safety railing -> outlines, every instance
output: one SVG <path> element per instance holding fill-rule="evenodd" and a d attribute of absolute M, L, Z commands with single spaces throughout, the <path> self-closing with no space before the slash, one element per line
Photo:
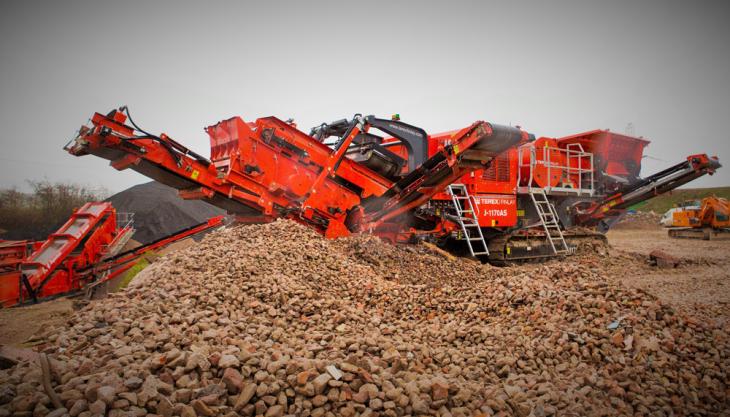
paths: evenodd
<path fill-rule="evenodd" d="M 134 218 L 135 213 L 131 212 L 117 212 L 116 216 L 116 220 L 117 228 L 120 230 L 127 228 L 131 228 L 133 224 Z"/>
<path fill-rule="evenodd" d="M 529 192 L 533 190 L 541 189 L 548 194 L 555 194 L 594 195 L 594 157 L 592 153 L 584 151 L 580 143 L 572 143 L 563 148 L 551 147 L 547 146 L 539 148 L 542 153 L 542 158 L 538 158 L 538 151 L 533 144 L 524 145 L 518 148 L 518 176 L 517 183 L 519 192 Z M 543 186 L 536 185 L 535 174 L 537 165 L 543 168 L 549 182 Z M 559 173 L 560 177 L 556 185 L 552 185 L 551 179 L 555 173 Z M 527 175 L 522 174 L 527 171 Z"/>
<path fill-rule="evenodd" d="M 101 252 L 104 258 L 115 255 L 117 253 L 122 249 L 131 238 L 135 231 L 133 227 L 134 219 L 134 212 L 116 212 L 116 223 L 119 234 L 116 239 L 107 245 L 103 245 Z"/>

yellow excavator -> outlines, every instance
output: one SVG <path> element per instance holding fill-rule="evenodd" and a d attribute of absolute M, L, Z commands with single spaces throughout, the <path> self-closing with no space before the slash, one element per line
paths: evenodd
<path fill-rule="evenodd" d="M 719 238 L 726 239 L 730 238 L 730 203 L 727 199 L 714 196 L 704 198 L 700 201 L 696 200 L 687 201 L 680 206 L 669 210 L 663 217 L 660 223 L 669 228 L 668 235 L 674 238 L 686 238 L 710 240 Z"/>

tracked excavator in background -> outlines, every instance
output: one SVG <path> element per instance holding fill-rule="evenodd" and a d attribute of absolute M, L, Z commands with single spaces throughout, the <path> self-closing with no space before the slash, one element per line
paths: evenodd
<path fill-rule="evenodd" d="M 668 236 L 676 238 L 684 238 L 710 240 L 721 239 L 730 239 L 730 203 L 727 199 L 714 196 L 704 197 L 701 201 L 689 201 L 682 205 L 667 212 L 662 219 L 662 223 L 668 228 Z"/>
<path fill-rule="evenodd" d="M 498 264 L 529 261 L 573 254 L 583 239 L 605 241 L 604 233 L 630 206 L 677 187 L 703 175 L 714 173 L 720 166 L 717 158 L 703 154 L 691 155 L 677 165 L 643 179 L 639 176 L 643 151 L 649 141 L 604 130 L 597 130 L 561 138 L 538 137 L 520 128 L 478 121 L 458 130 L 434 134 L 400 120 L 397 115 L 389 119 L 359 115 L 314 127 L 308 134 L 298 130 L 296 124 L 273 117 L 258 118 L 254 123 L 234 117 L 205 128 L 210 140 L 210 158 L 203 157 L 164 134 L 156 135 L 146 132 L 133 122 L 126 106 L 105 114 L 97 113 L 64 148 L 74 156 L 93 155 L 109 160 L 117 170 L 128 168 L 177 189 L 183 199 L 201 199 L 226 210 L 243 223 L 265 222 L 284 217 L 309 226 L 331 239 L 358 233 L 371 233 L 393 243 L 434 242 L 454 252 Z"/>

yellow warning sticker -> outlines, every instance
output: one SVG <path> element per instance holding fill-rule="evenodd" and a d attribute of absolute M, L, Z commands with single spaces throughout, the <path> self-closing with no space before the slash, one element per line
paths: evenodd
<path fill-rule="evenodd" d="M 459 147 L 458 145 L 454 145 L 453 150 L 454 148 L 454 153 L 457 154 L 459 153 Z"/>
<path fill-rule="evenodd" d="M 517 216 L 519 217 L 523 217 L 525 215 L 524 210 L 517 210 Z"/>
<path fill-rule="evenodd" d="M 191 178 L 196 181 L 199 175 L 199 171 L 197 170 L 193 170 L 191 174 Z"/>
<path fill-rule="evenodd" d="M 511 248 L 509 247 L 507 247 L 506 250 L 507 255 L 510 255 L 511 253 Z"/>

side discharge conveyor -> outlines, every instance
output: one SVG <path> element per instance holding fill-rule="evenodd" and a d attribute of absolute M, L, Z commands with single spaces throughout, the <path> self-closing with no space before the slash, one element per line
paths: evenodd
<path fill-rule="evenodd" d="M 150 243 L 125 252 L 120 252 L 135 232 L 131 218 L 128 213 L 118 213 L 109 202 L 90 202 L 77 209 L 60 229 L 41 242 L 17 241 L 0 241 L 0 308 L 44 300 L 60 295 L 91 290 L 125 272 L 137 263 L 144 254 L 180 240 L 223 225 L 225 216 L 213 217 L 207 221 L 174 233 Z"/>
<path fill-rule="evenodd" d="M 703 154 L 688 156 L 687 160 L 643 179 L 619 192 L 593 204 L 586 210 L 578 211 L 577 217 L 582 225 L 589 226 L 596 226 L 601 230 L 607 230 L 611 225 L 604 223 L 604 219 L 609 218 L 612 214 L 620 212 L 636 204 L 677 188 L 695 179 L 708 174 L 713 174 L 721 165 L 717 159 Z"/>
<path fill-rule="evenodd" d="M 20 264 L 20 277 L 24 290 L 20 294 L 20 302 L 24 301 L 24 295 L 35 300 L 44 290 L 46 293 L 55 291 L 54 287 L 61 288 L 81 287 L 69 270 L 75 266 L 69 265 L 59 271 L 59 267 L 72 256 L 79 260 L 73 263 L 83 267 L 86 262 L 97 254 L 135 232 L 131 227 L 117 228 L 116 221 L 116 212 L 109 202 L 91 202 L 84 205 L 72 214 L 70 218 L 57 232 L 49 236 L 39 249 L 35 251 Z"/>

